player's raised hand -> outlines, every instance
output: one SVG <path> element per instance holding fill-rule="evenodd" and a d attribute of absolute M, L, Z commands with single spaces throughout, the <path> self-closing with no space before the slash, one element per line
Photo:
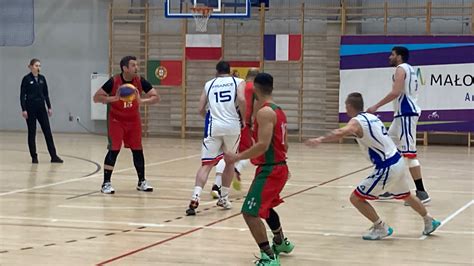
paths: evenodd
<path fill-rule="evenodd" d="M 237 161 L 237 154 L 230 152 L 225 152 L 224 157 L 224 159 L 227 164 L 234 163 Z"/>
<path fill-rule="evenodd" d="M 316 147 L 320 145 L 322 143 L 323 137 L 319 137 L 317 138 L 312 138 L 305 141 L 305 144 L 310 147 Z"/>

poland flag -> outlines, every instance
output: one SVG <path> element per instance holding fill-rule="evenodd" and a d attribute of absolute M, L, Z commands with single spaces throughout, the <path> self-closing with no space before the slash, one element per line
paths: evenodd
<path fill-rule="evenodd" d="M 219 34 L 186 34 L 186 59 L 191 60 L 219 60 L 222 56 L 222 36 Z"/>

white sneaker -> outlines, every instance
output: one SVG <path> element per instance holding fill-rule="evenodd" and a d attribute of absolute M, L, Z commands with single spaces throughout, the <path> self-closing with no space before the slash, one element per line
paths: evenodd
<path fill-rule="evenodd" d="M 393 229 L 386 224 L 384 223 L 380 226 L 372 226 L 369 230 L 362 238 L 365 240 L 379 240 L 393 234 Z"/>
<path fill-rule="evenodd" d="M 153 191 L 153 187 L 149 185 L 147 181 L 145 180 L 143 181 L 137 185 L 136 189 L 140 191 L 148 192 L 152 192 Z"/>
<path fill-rule="evenodd" d="M 114 188 L 112 187 L 110 182 L 107 182 L 103 184 L 101 188 L 101 192 L 105 194 L 114 194 L 115 192 Z"/>
<path fill-rule="evenodd" d="M 228 196 L 224 196 L 226 197 L 220 197 L 218 201 L 217 202 L 217 206 L 219 206 L 227 210 L 227 209 L 231 209 L 232 207 L 232 205 L 230 201 L 229 200 Z"/>
<path fill-rule="evenodd" d="M 429 235 L 437 229 L 441 224 L 441 222 L 436 220 L 433 218 L 429 219 L 431 220 L 425 221 L 425 228 L 423 232 L 423 235 Z"/>

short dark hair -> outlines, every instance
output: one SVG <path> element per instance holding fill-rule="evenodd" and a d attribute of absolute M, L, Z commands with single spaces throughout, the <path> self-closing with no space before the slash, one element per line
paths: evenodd
<path fill-rule="evenodd" d="M 406 47 L 400 46 L 396 46 L 392 48 L 392 52 L 393 51 L 398 55 L 400 55 L 403 61 L 403 62 L 407 62 L 409 58 L 409 51 Z"/>
<path fill-rule="evenodd" d="M 363 98 L 361 93 L 355 92 L 353 93 L 351 93 L 347 96 L 346 103 L 351 105 L 352 107 L 358 111 L 363 111 L 364 109 L 364 103 Z"/>
<path fill-rule="evenodd" d="M 247 73 L 246 76 L 247 81 L 249 79 L 254 79 L 257 75 L 259 73 L 259 69 L 257 68 L 250 68 Z"/>
<path fill-rule="evenodd" d="M 120 61 L 120 68 L 123 73 L 123 67 L 125 67 L 125 65 L 128 69 L 129 63 L 132 60 L 136 60 L 138 59 L 134 56 L 127 56 L 123 57 Z"/>
<path fill-rule="evenodd" d="M 34 59 L 31 59 L 29 65 L 32 66 L 36 63 L 39 62 L 40 62 L 40 60 L 36 58 L 32 58 Z"/>
<path fill-rule="evenodd" d="M 259 88 L 262 93 L 266 95 L 271 95 L 273 90 L 273 78 L 270 74 L 266 73 L 260 73 L 258 74 L 257 74 L 254 80 L 254 84 L 258 85 Z"/>
<path fill-rule="evenodd" d="M 224 61 L 221 61 L 217 63 L 216 68 L 218 74 L 230 74 L 230 64 L 228 62 Z"/>

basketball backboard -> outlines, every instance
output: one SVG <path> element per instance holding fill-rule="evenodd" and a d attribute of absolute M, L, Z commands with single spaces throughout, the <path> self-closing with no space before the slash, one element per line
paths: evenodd
<path fill-rule="evenodd" d="M 250 17 L 251 4 L 251 0 L 165 0 L 165 16 L 168 18 L 192 18 L 193 16 L 191 9 L 193 7 L 201 7 L 206 6 L 214 9 L 210 18 L 246 18 Z"/>

